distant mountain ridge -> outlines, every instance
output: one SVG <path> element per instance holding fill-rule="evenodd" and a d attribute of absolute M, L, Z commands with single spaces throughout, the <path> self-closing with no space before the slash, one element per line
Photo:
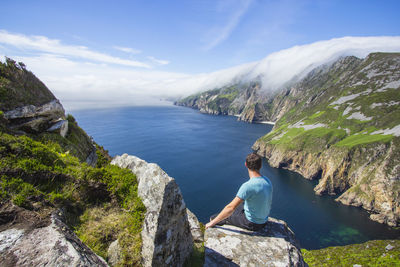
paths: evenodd
<path fill-rule="evenodd" d="M 315 189 L 317 194 L 340 195 L 337 200 L 344 204 L 362 207 L 371 212 L 371 219 L 394 226 L 400 225 L 400 62 L 400 53 L 372 53 L 363 60 L 352 56 L 341 58 L 333 63 L 315 68 L 303 79 L 286 86 L 276 93 L 267 93 L 261 90 L 262 84 L 258 82 L 234 85 L 209 91 L 180 100 L 175 104 L 195 108 L 203 112 L 217 114 L 237 115 L 242 120 L 253 122 L 265 120 L 277 122 L 272 131 L 254 144 L 253 149 L 266 158 L 273 167 L 286 168 L 300 173 L 308 179 L 320 179 Z M 232 91 L 230 97 L 226 97 L 228 91 Z"/>

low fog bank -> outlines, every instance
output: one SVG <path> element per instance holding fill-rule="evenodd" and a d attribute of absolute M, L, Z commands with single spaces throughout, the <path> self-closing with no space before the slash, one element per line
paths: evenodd
<path fill-rule="evenodd" d="M 192 88 L 196 91 L 206 90 L 231 84 L 240 81 L 247 82 L 257 79 L 262 82 L 262 89 L 266 91 L 275 91 L 281 89 L 286 83 L 295 79 L 301 79 L 313 69 L 321 65 L 331 63 L 341 57 L 348 56 L 355 56 L 359 58 L 364 58 L 369 54 L 373 52 L 400 52 L 400 37 L 344 37 L 325 41 L 321 41 L 310 44 L 298 46 L 276 52 L 269 55 L 260 61 L 213 73 L 208 74 L 207 79 L 208 83 L 199 88 Z"/>
<path fill-rule="evenodd" d="M 156 71 L 152 69 L 139 69 L 129 68 L 125 66 L 109 64 L 105 62 L 93 62 L 78 60 L 65 54 L 50 53 L 44 53 L 43 49 L 38 52 L 23 56 L 14 56 L 13 59 L 24 62 L 30 70 L 34 72 L 64 104 L 67 110 L 99 108 L 139 105 L 169 105 L 171 100 L 208 90 L 239 82 L 247 82 L 256 79 L 261 79 L 263 90 L 272 91 L 279 90 L 286 83 L 295 77 L 300 78 L 319 65 L 331 62 L 342 56 L 352 55 L 363 58 L 372 52 L 400 52 L 400 37 L 344 37 L 293 47 L 273 53 L 261 60 L 209 73 L 191 74 L 161 71 Z M 63 45 L 57 42 L 58 47 Z"/>

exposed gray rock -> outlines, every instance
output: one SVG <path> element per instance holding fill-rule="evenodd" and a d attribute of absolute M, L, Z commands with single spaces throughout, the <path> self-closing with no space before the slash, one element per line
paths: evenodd
<path fill-rule="evenodd" d="M 186 212 L 186 206 L 179 188 L 174 179 L 170 177 L 157 165 L 153 163 L 148 163 L 134 156 L 124 154 L 113 159 L 112 163 L 121 167 L 130 169 L 137 176 L 138 182 L 138 193 L 146 207 L 146 211 L 142 233 L 142 260 L 144 266 L 181 266 L 192 251 L 193 241 Z"/>
<path fill-rule="evenodd" d="M 94 167 L 96 165 L 98 157 L 96 153 L 96 148 L 97 147 L 93 146 L 93 149 L 91 153 L 90 153 L 86 159 L 86 163 L 91 166 Z"/>
<path fill-rule="evenodd" d="M 384 248 L 388 251 L 391 250 L 394 248 L 395 247 L 389 244 Z"/>
<path fill-rule="evenodd" d="M 295 238 L 294 234 L 286 224 L 285 222 L 269 217 L 268 223 L 264 229 L 257 232 L 253 232 L 229 225 L 217 226 L 206 230 L 205 235 L 205 261 L 204 266 L 291 266 L 307 266 L 303 259 L 298 243 Z"/>
<path fill-rule="evenodd" d="M 63 137 L 65 137 L 68 131 L 68 120 L 64 120 L 60 119 L 61 120 L 56 121 L 56 123 L 51 126 L 47 131 L 52 132 L 57 132 Z"/>
<path fill-rule="evenodd" d="M 59 123 L 60 119 L 65 117 L 65 111 L 59 100 L 54 100 L 41 106 L 28 105 L 11 110 L 4 113 L 4 117 L 10 122 L 10 127 L 16 130 L 20 130 L 26 132 L 31 132 L 35 133 L 45 131 L 53 127 L 55 123 Z M 68 128 L 64 125 L 67 123 L 63 122 L 56 126 L 61 130 L 60 133 L 66 135 Z"/>
<path fill-rule="evenodd" d="M 108 258 L 108 263 L 112 266 L 114 266 L 118 264 L 119 261 L 120 263 L 121 257 L 121 248 L 118 242 L 119 242 L 118 239 L 114 241 L 110 244 L 110 245 L 107 252 Z"/>
<path fill-rule="evenodd" d="M 26 228 L 19 229 L 17 228 L 10 228 L 0 232 L 0 265 L 3 266 L 108 266 L 106 262 L 100 257 L 94 253 L 78 239 L 76 235 L 64 224 L 58 215 L 54 214 L 51 217 L 51 223 L 46 226 L 32 229 Z"/>
<path fill-rule="evenodd" d="M 187 216 L 189 223 L 191 232 L 194 242 L 204 242 L 204 236 L 201 230 L 200 223 L 195 215 L 188 209 L 187 210 Z"/>
<path fill-rule="evenodd" d="M 50 102 L 38 107 L 31 105 L 20 107 L 10 111 L 4 113 L 5 118 L 9 120 L 25 118 L 31 118 L 39 116 L 48 116 L 53 114 L 58 113 L 57 117 L 62 114 L 63 116 L 65 113 L 65 111 L 59 100 L 54 100 Z"/>

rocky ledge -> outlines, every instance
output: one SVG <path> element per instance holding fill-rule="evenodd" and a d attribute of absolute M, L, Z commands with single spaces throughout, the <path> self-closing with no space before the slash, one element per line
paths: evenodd
<path fill-rule="evenodd" d="M 65 113 L 64 109 L 59 100 L 53 100 L 47 103 L 40 106 L 29 105 L 25 106 L 21 106 L 14 109 L 8 111 L 4 113 L 4 117 L 8 120 L 12 129 L 24 132 L 33 133 L 37 133 L 42 132 L 47 130 L 52 132 L 57 131 L 59 132 L 61 136 L 65 137 L 68 131 L 68 121 L 64 119 L 65 117 Z"/>
<path fill-rule="evenodd" d="M 273 218 L 269 218 L 268 223 L 265 228 L 257 232 L 249 231 L 229 225 L 219 226 L 206 230 L 205 235 L 205 262 L 204 266 L 210 267 L 217 266 L 307 266 L 303 259 L 299 245 L 294 234 L 285 222 Z"/>

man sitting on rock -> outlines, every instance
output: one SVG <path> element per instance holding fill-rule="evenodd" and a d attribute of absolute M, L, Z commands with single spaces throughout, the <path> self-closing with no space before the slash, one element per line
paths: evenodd
<path fill-rule="evenodd" d="M 212 216 L 209 223 L 206 224 L 206 229 L 218 225 L 227 224 L 254 231 L 257 231 L 263 228 L 267 222 L 272 202 L 272 193 L 273 189 L 270 180 L 266 177 L 261 175 L 260 171 L 262 163 L 261 157 L 254 153 L 250 153 L 246 158 L 245 166 L 247 167 L 250 179 L 246 182 L 242 184 L 237 193 L 235 198 L 217 215 Z"/>

